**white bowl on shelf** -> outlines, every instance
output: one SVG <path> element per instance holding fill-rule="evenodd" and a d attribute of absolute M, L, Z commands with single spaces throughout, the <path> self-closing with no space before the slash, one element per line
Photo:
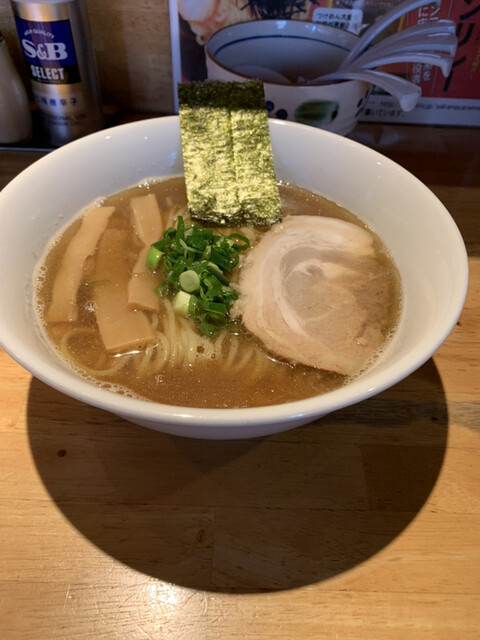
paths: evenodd
<path fill-rule="evenodd" d="M 303 123 L 344 135 L 353 130 L 367 102 L 371 84 L 356 80 L 307 85 L 304 81 L 311 81 L 320 76 L 337 70 L 340 64 L 358 40 L 358 36 L 342 29 L 311 22 L 295 20 L 257 20 L 228 26 L 214 33 L 205 44 L 205 53 L 208 78 L 225 81 L 244 81 L 255 77 L 263 81 L 267 107 L 271 117 Z M 282 76 L 287 78 L 287 83 L 281 80 Z"/>
<path fill-rule="evenodd" d="M 36 325 L 31 302 L 33 270 L 51 235 L 93 200 L 136 184 L 148 177 L 178 175 L 183 169 L 178 118 L 174 116 L 136 122 L 98 132 L 53 151 L 21 173 L 0 194 L 0 274 L 0 344 L 21 365 L 39 379 L 62 393 L 146 427 L 181 436 L 216 439 L 249 438 L 279 432 L 311 422 L 324 415 L 368 398 L 397 383 L 423 364 L 446 339 L 461 313 L 467 288 L 468 271 L 465 247 L 457 227 L 447 210 L 430 190 L 404 169 L 369 148 L 337 135 L 294 123 L 271 120 L 270 127 L 276 172 L 279 179 L 317 191 L 353 211 L 378 233 L 390 250 L 399 269 L 403 285 L 403 312 L 394 340 L 371 369 L 344 387 L 322 395 L 295 402 L 264 407 L 239 409 L 195 409 L 127 398 L 99 388 L 83 379 L 69 369 L 43 340 Z"/>

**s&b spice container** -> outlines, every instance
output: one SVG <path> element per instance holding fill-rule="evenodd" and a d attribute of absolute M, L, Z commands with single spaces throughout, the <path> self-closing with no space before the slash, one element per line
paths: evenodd
<path fill-rule="evenodd" d="M 96 130 L 102 127 L 102 113 L 94 50 L 90 38 L 85 4 L 84 0 L 44 0 L 40 2 L 31 0 L 12 0 L 11 2 L 24 59 L 29 73 L 34 98 L 42 117 L 42 121 L 54 146 L 59 146 Z"/>

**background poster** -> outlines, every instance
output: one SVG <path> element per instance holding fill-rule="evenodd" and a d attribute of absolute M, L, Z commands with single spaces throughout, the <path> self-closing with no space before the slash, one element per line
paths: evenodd
<path fill-rule="evenodd" d="M 419 123 L 480 126 L 480 0 L 442 0 L 440 7 L 433 3 L 412 11 L 391 26 L 387 33 L 395 32 L 414 24 L 448 18 L 457 24 L 458 49 L 450 76 L 445 79 L 438 68 L 422 64 L 395 65 L 389 69 L 421 86 L 422 96 L 416 108 L 408 114 L 402 111 L 395 99 L 376 89 L 372 93 L 361 119 L 365 121 Z M 206 79 L 204 44 L 211 35 L 222 28 L 238 22 L 266 19 L 290 19 L 307 20 L 327 24 L 360 34 L 381 15 L 402 0 L 169 0 L 175 109 L 177 110 L 176 89 L 177 83 Z"/>

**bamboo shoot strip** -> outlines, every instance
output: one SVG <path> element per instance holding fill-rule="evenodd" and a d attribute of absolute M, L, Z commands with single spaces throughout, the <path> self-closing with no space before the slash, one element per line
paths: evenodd
<path fill-rule="evenodd" d="M 128 308 L 133 309 L 141 309 L 159 312 L 159 297 L 154 291 L 161 281 L 161 274 L 156 274 L 144 263 L 151 244 L 157 241 L 161 238 L 163 231 L 162 216 L 155 195 L 152 193 L 147 195 L 132 197 L 130 201 L 134 226 L 137 235 L 141 241 L 145 245 L 140 252 L 137 262 L 134 266 L 128 286 Z"/>
<path fill-rule="evenodd" d="M 159 286 L 163 278 L 161 274 L 153 272 L 146 264 L 146 257 L 150 247 L 143 247 L 140 251 L 137 261 L 133 268 L 128 285 L 128 301 L 127 305 L 129 309 L 140 309 L 158 312 L 160 307 L 159 296 L 155 293 L 155 289 Z"/>
<path fill-rule="evenodd" d="M 99 242 L 96 259 L 95 284 L 94 294 L 96 318 L 100 333 L 105 349 L 109 352 L 120 352 L 154 342 L 155 335 L 148 319 L 142 311 L 129 309 L 127 301 L 127 286 L 129 278 L 128 268 L 125 264 L 124 257 L 127 250 L 127 235 L 120 230 L 116 229 L 106 229 Z"/>
<path fill-rule="evenodd" d="M 114 211 L 114 207 L 94 207 L 83 215 L 80 227 L 70 243 L 62 259 L 61 265 L 54 283 L 51 302 L 46 317 L 49 322 L 71 322 L 76 321 L 78 316 L 77 299 L 77 293 L 82 277 L 83 270 L 86 259 L 95 252 L 99 240 L 106 228 L 110 217 Z"/>
<path fill-rule="evenodd" d="M 258 81 L 241 83 L 231 82 L 205 81 L 196 83 L 180 84 L 178 88 L 181 135 L 188 205 L 191 217 L 209 222 L 229 226 L 248 224 L 268 225 L 281 220 L 280 199 L 274 171 L 266 109 L 262 83 Z"/>
<path fill-rule="evenodd" d="M 147 194 L 149 195 L 131 197 L 131 205 L 135 230 L 139 238 L 146 247 L 160 239 L 164 230 L 162 222 L 161 213 L 156 198 L 154 194 Z"/>

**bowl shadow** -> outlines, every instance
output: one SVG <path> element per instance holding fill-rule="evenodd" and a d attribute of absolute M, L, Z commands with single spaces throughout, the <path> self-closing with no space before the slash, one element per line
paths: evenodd
<path fill-rule="evenodd" d="M 288 589 L 329 579 L 366 561 L 392 542 L 422 509 L 438 477 L 445 453 L 448 431 L 448 413 L 441 381 L 433 360 L 393 388 L 365 402 L 337 412 L 307 426 L 265 438 L 235 441 L 208 441 L 177 438 L 133 425 L 68 397 L 33 378 L 28 397 L 28 431 L 32 453 L 41 478 L 60 511 L 91 542 L 113 558 L 138 571 L 181 586 L 212 591 L 242 593 Z M 427 386 L 432 403 L 427 404 L 422 397 Z"/>

